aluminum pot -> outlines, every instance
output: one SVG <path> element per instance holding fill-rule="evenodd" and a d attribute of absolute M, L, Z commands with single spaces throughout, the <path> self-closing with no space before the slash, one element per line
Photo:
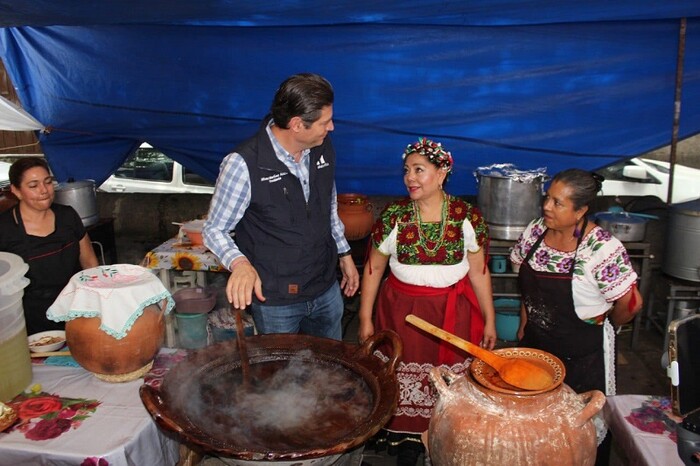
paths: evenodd
<path fill-rule="evenodd" d="M 700 282 L 700 198 L 692 201 L 673 205 L 670 210 L 666 233 L 666 240 L 664 256 L 662 267 L 663 272 L 678 278 L 695 282 Z"/>
<path fill-rule="evenodd" d="M 99 215 L 96 197 L 96 189 L 94 181 L 90 180 L 80 180 L 78 181 L 70 181 L 58 184 L 55 189 L 55 197 L 54 202 L 73 207 L 81 218 L 83 225 L 87 227 L 93 225 L 99 221 Z"/>
<path fill-rule="evenodd" d="M 646 217 L 626 212 L 599 212 L 594 215 L 596 223 L 602 228 L 608 231 L 619 240 L 623 242 L 635 242 L 644 240 L 646 232 L 646 225 L 648 221 Z"/>
<path fill-rule="evenodd" d="M 477 204 L 483 215 L 489 227 L 489 233 L 492 238 L 506 240 L 516 240 L 520 234 L 533 219 L 541 216 L 543 182 L 542 178 L 534 178 L 526 181 L 498 174 L 477 173 L 478 185 Z"/>
<path fill-rule="evenodd" d="M 243 385 L 243 367 L 236 340 L 230 340 L 195 351 L 168 372 L 159 390 L 145 384 L 139 389 L 143 403 L 159 427 L 177 435 L 181 441 L 207 453 L 227 458 L 226 464 L 241 465 L 330 465 L 344 453 L 362 444 L 383 427 L 393 414 L 398 402 L 398 385 L 395 368 L 402 351 L 401 340 L 395 332 L 381 331 L 360 346 L 334 340 L 295 334 L 256 335 L 245 339 L 250 363 L 249 374 L 257 374 L 248 385 L 250 394 L 259 396 L 258 402 L 272 405 L 286 393 L 267 396 L 258 383 L 261 378 L 274 378 L 282 365 L 300 361 L 302 365 L 297 377 L 305 378 L 312 367 L 325 367 L 359 383 L 366 394 L 363 417 L 351 421 L 346 417 L 339 417 L 332 427 L 324 427 L 327 421 L 322 412 L 315 418 L 284 429 L 287 411 L 307 412 L 292 403 L 270 414 L 274 425 L 261 427 L 257 420 L 240 414 L 240 389 Z M 333 405 L 352 405 L 358 398 L 350 390 L 340 393 L 344 400 L 332 399 Z M 316 384 L 319 390 L 331 392 L 332 386 L 343 386 L 335 377 Z M 391 357 L 385 361 L 373 354 L 379 347 Z M 316 436 L 307 435 L 309 431 L 319 432 Z"/>

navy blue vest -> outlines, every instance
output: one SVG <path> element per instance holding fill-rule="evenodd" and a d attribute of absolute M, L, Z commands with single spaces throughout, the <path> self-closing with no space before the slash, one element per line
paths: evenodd
<path fill-rule="evenodd" d="M 337 248 L 331 232 L 330 219 L 331 201 L 335 167 L 335 152 L 328 136 L 320 146 L 312 149 L 310 155 L 310 195 L 307 205 L 301 183 L 276 156 L 266 131 L 264 122 L 258 133 L 234 150 L 242 156 L 248 167 L 251 186 L 251 203 L 235 230 L 236 242 L 240 249 L 251 262 L 260 276 L 267 305 L 280 305 L 297 303 L 313 299 L 327 290 L 336 279 Z"/>

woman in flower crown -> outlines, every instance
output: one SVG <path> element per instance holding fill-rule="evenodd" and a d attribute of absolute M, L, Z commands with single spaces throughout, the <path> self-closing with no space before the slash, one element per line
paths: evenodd
<path fill-rule="evenodd" d="M 458 374 L 464 373 L 469 366 L 468 354 L 432 336 L 405 322 L 407 314 L 413 314 L 453 334 L 489 349 L 493 348 L 496 341 L 495 319 L 490 275 L 486 266 L 485 250 L 488 240 L 486 223 L 478 210 L 463 200 L 449 195 L 442 189 L 453 167 L 453 157 L 441 145 L 424 137 L 406 148 L 403 155 L 404 180 L 409 196 L 388 205 L 374 225 L 371 236 L 372 245 L 362 279 L 361 291 L 359 341 L 363 342 L 378 330 L 391 329 L 399 334 L 403 342 L 402 362 L 398 365 L 397 372 L 400 388 L 400 400 L 395 415 L 385 427 L 390 454 L 398 454 L 397 465 L 415 464 L 423 449 L 419 435 L 427 429 L 436 398 L 430 387 L 428 373 L 433 367 L 443 366 Z M 390 271 L 386 280 L 382 280 L 388 263 Z"/>

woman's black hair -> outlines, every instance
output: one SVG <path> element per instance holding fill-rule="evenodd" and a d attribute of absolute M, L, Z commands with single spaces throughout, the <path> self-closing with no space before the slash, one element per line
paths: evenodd
<path fill-rule="evenodd" d="M 47 172 L 51 173 L 48 164 L 44 158 L 38 157 L 23 157 L 14 162 L 9 169 L 9 179 L 11 184 L 17 188 L 20 188 L 24 173 L 30 169 L 36 167 L 43 167 Z"/>
<path fill-rule="evenodd" d="M 572 188 L 572 193 L 570 198 L 574 205 L 575 211 L 585 206 L 590 208 L 598 193 L 602 188 L 603 176 L 597 173 L 574 168 L 565 170 L 556 174 L 551 182 L 560 182 Z"/>

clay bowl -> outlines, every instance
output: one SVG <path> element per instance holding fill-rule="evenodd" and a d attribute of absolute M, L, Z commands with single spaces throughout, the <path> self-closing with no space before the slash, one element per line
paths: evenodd
<path fill-rule="evenodd" d="M 481 385 L 492 390 L 502 393 L 527 396 L 539 394 L 550 391 L 562 384 L 566 374 L 564 365 L 562 361 L 552 354 L 538 349 L 518 347 L 497 349 L 492 351 L 502 357 L 524 359 L 548 371 L 553 376 L 553 383 L 549 386 L 541 390 L 525 390 L 511 385 L 503 381 L 494 369 L 479 359 L 474 359 L 469 368 L 472 377 Z"/>

